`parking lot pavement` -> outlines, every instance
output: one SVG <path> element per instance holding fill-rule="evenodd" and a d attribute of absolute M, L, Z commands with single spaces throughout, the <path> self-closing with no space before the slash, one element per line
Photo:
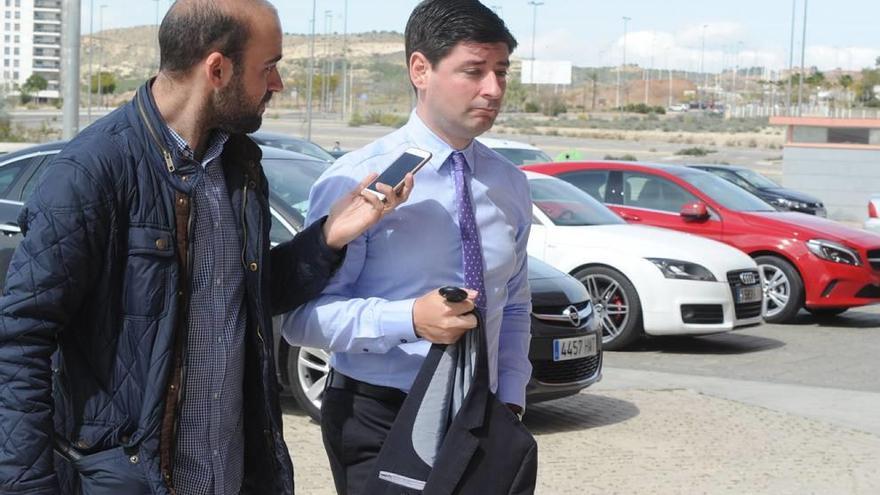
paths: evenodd
<path fill-rule="evenodd" d="M 877 494 L 880 490 L 876 461 L 880 456 L 880 435 L 850 429 L 819 420 L 677 388 L 657 390 L 623 388 L 615 390 L 594 390 L 561 400 L 531 406 L 525 421 L 539 442 L 539 494 L 627 493 L 652 494 L 706 493 L 711 494 Z M 298 494 L 334 494 L 328 463 L 323 451 L 319 428 L 298 410 L 291 399 L 284 403 L 285 436 L 294 458 Z"/>

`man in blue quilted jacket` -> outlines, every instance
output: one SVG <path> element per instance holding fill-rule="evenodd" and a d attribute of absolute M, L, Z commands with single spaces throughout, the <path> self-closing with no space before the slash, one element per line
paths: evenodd
<path fill-rule="evenodd" d="M 260 149 L 244 135 L 258 129 L 267 103 L 283 86 L 276 66 L 282 56 L 282 34 L 276 10 L 264 0 L 178 0 L 160 25 L 161 64 L 158 76 L 140 88 L 132 101 L 86 129 L 59 154 L 18 218 L 24 237 L 12 259 L 0 305 L 0 493 L 43 494 L 293 494 L 293 468 L 282 435 L 273 356 L 271 315 L 290 310 L 319 294 L 344 256 L 345 246 L 409 196 L 412 178 L 399 196 L 382 186 L 387 203 L 361 192 L 372 175 L 337 202 L 328 215 L 289 241 L 270 250 L 268 188 L 260 163 Z"/>

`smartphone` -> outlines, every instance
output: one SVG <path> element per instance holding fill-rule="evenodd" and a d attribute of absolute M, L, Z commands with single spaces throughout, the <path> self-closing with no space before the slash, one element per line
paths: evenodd
<path fill-rule="evenodd" d="M 366 189 L 378 196 L 384 201 L 386 197 L 376 189 L 376 183 L 382 183 L 393 187 L 395 192 L 400 192 L 404 185 L 404 180 L 407 173 L 415 173 L 423 167 L 430 159 L 432 155 L 430 152 L 416 148 L 408 148 L 384 170 L 376 180 Z"/>

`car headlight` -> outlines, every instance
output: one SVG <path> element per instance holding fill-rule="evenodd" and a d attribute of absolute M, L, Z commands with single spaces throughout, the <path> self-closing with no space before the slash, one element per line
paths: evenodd
<path fill-rule="evenodd" d="M 645 258 L 657 266 L 666 278 L 673 279 L 707 281 L 716 281 L 714 275 L 706 268 L 698 264 L 673 259 L 653 258 Z"/>
<path fill-rule="evenodd" d="M 859 256 L 856 251 L 843 245 L 833 241 L 818 239 L 812 239 L 807 242 L 808 249 L 819 258 L 833 262 L 855 266 L 861 266 L 861 261 Z"/>
<path fill-rule="evenodd" d="M 789 209 L 806 209 L 810 206 L 806 203 L 787 199 L 783 198 L 778 198 L 773 201 L 774 204 Z"/>

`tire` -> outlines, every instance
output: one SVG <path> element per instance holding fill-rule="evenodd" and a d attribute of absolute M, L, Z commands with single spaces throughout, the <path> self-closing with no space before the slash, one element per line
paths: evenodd
<path fill-rule="evenodd" d="M 324 387 L 329 369 L 329 356 L 326 351 L 314 348 L 291 346 L 289 350 L 287 363 L 288 379 L 288 388 L 302 409 L 316 422 L 320 422 L 320 409 L 324 391 Z"/>
<path fill-rule="evenodd" d="M 780 257 L 768 256 L 757 256 L 755 260 L 764 279 L 764 297 L 766 302 L 764 316 L 765 321 L 769 323 L 785 323 L 793 320 L 804 303 L 804 285 L 801 277 L 792 264 Z"/>
<path fill-rule="evenodd" d="M 637 291 L 630 281 L 621 273 L 611 268 L 602 266 L 591 266 L 576 271 L 571 274 L 583 284 L 589 293 L 601 325 L 603 350 L 621 350 L 643 336 L 643 328 L 640 301 Z"/>
<path fill-rule="evenodd" d="M 807 311 L 817 318 L 830 318 L 835 317 L 843 313 L 849 309 L 845 307 L 843 308 L 806 308 Z"/>

